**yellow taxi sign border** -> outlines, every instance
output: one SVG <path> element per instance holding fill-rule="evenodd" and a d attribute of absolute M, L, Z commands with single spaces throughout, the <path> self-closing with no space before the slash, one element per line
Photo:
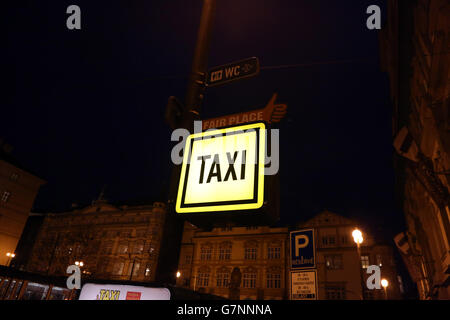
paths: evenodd
<path fill-rule="evenodd" d="M 257 209 L 261 208 L 264 202 L 264 172 L 265 146 L 266 125 L 262 122 L 258 122 L 250 124 L 241 125 L 192 134 L 186 140 L 182 166 L 176 202 L 176 213 L 197 213 L 210 212 L 237 211 Z M 191 155 L 191 151 L 192 141 L 195 139 L 227 134 L 239 131 L 251 130 L 252 129 L 257 131 L 256 145 L 258 158 L 257 161 L 257 172 L 255 172 L 256 183 L 255 190 L 256 200 L 249 203 L 249 200 L 237 200 L 229 201 L 229 204 L 225 204 L 211 205 L 211 202 L 200 203 L 196 205 L 191 204 L 188 208 L 183 202 L 183 197 L 187 183 L 187 174 L 189 170 L 189 165 L 188 160 Z"/>

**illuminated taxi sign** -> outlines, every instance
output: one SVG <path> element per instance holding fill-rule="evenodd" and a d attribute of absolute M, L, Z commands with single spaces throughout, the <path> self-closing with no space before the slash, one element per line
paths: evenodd
<path fill-rule="evenodd" d="M 187 138 L 184 155 L 176 203 L 176 213 L 190 213 L 258 209 L 262 207 L 264 195 L 264 167 L 265 145 L 265 126 L 262 122 L 246 125 L 208 131 L 191 135 Z"/>

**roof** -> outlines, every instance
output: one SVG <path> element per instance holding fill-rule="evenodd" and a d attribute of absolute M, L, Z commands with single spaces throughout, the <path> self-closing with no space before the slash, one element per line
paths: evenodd
<path fill-rule="evenodd" d="M 1 139 L 0 142 L 0 160 L 4 161 L 11 165 L 28 173 L 44 181 L 46 180 L 44 179 L 32 171 L 27 168 L 19 161 L 14 157 L 12 156 L 10 152 L 5 151 L 5 145 L 2 145 Z"/>

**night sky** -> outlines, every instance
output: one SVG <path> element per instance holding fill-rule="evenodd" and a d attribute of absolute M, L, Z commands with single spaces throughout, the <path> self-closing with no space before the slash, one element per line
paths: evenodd
<path fill-rule="evenodd" d="M 38 193 L 33 210 L 39 212 L 57 212 L 69 209 L 72 203 L 89 204 L 106 184 L 105 197 L 113 202 L 139 198 L 162 199 L 167 195 L 170 172 L 171 129 L 163 121 L 167 98 L 172 95 L 184 100 L 201 11 L 202 0 L 140 1 L 74 1 L 20 1 L 4 9 L 7 35 L 3 49 L 3 87 L 0 135 L 14 147 L 13 154 L 24 166 L 49 181 Z M 373 4 L 380 5 L 384 21 L 386 17 L 385 1 L 357 1 L 217 0 L 217 11 L 209 60 L 210 67 L 253 56 L 259 57 L 262 70 L 259 76 L 207 90 L 203 106 L 203 117 L 207 118 L 264 107 L 274 92 L 278 92 L 278 101 L 288 105 L 288 113 L 280 125 L 281 151 L 281 222 L 290 223 L 308 218 L 325 208 L 348 217 L 363 219 L 382 226 L 388 235 L 402 231 L 403 216 L 395 202 L 390 100 L 387 75 L 381 72 L 379 58 L 378 31 L 366 29 L 366 8 Z M 71 3 L 81 7 L 81 30 L 68 30 L 66 9 Z"/>

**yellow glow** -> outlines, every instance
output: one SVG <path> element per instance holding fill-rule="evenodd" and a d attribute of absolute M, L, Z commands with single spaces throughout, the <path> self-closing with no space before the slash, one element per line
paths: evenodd
<path fill-rule="evenodd" d="M 354 231 L 353 229 L 352 235 L 354 239 L 354 242 L 358 244 L 362 243 L 363 241 L 363 239 L 361 231 L 357 229 L 355 229 Z"/>
<path fill-rule="evenodd" d="M 12 254 L 8 252 L 8 253 L 5 254 L 7 255 L 8 257 Z"/>
<path fill-rule="evenodd" d="M 176 276 L 178 279 L 181 275 L 182 274 L 178 271 L 176 274 Z"/>
<path fill-rule="evenodd" d="M 264 187 L 265 128 L 264 123 L 246 125 L 221 129 L 190 135 L 186 141 L 184 156 L 175 210 L 179 213 L 187 213 L 255 209 L 259 208 L 263 205 Z M 233 166 L 236 180 L 231 173 L 227 176 L 229 166 L 228 157 L 232 158 L 236 155 Z M 220 175 L 209 178 L 211 172 L 218 173 L 217 167 L 213 166 L 215 154 L 219 162 Z M 257 175 L 258 183 L 255 189 L 255 175 Z M 257 155 L 259 159 L 257 165 L 255 161 Z M 246 173 L 241 177 L 241 170 Z M 207 156 L 203 161 L 201 160 L 203 156 Z M 184 194 L 184 203 L 181 202 Z M 259 138 L 259 149 L 257 144 Z M 245 162 L 243 170 L 243 161 Z M 249 203 L 241 203 L 245 201 Z"/>
<path fill-rule="evenodd" d="M 382 279 L 381 281 L 381 285 L 385 288 L 389 285 L 389 283 L 386 279 Z"/>

